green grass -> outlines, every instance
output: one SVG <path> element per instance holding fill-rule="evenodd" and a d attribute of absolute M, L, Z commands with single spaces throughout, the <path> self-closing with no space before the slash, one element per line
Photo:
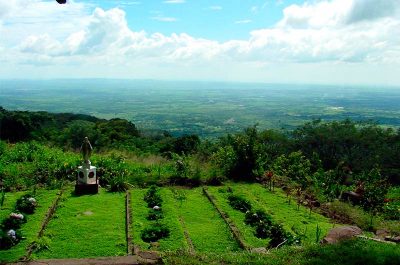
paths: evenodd
<path fill-rule="evenodd" d="M 8 250 L 0 251 L 0 262 L 8 262 L 15 261 L 22 257 L 26 254 L 26 249 L 29 244 L 34 240 L 35 240 L 39 231 L 44 218 L 49 208 L 52 204 L 56 196 L 58 191 L 54 190 L 38 190 L 35 198 L 37 199 L 38 205 L 34 214 L 30 215 L 27 215 L 27 223 L 23 224 L 20 231 L 26 239 L 22 241 L 17 245 Z M 3 210 L 9 213 L 13 210 L 15 203 L 16 200 L 26 192 L 17 192 L 15 193 L 8 193 L 4 206 L 6 206 L 6 202 L 8 207 L 1 210 L 2 217 L 3 219 Z"/>
<path fill-rule="evenodd" d="M 141 238 L 141 231 L 156 221 L 149 221 L 146 219 L 149 209 L 143 199 L 145 192 L 146 194 L 147 189 L 133 189 L 131 192 L 131 197 L 133 221 L 133 243 L 144 250 L 151 249 L 156 249 L 162 251 L 166 251 L 187 250 L 188 247 L 184 237 L 183 229 L 179 222 L 179 218 L 172 192 L 168 189 L 160 189 L 160 193 L 163 200 L 162 211 L 163 209 L 164 217 L 160 222 L 166 224 L 170 230 L 170 237 L 158 240 L 159 246 L 154 248 L 148 243 L 144 242 Z"/>
<path fill-rule="evenodd" d="M 0 222 L 1 222 L 8 217 L 10 213 L 14 211 L 16 202 L 18 198 L 19 198 L 27 192 L 7 192 L 6 191 L 3 205 L 0 209 Z M 0 195 L 1 197 L 1 193 Z"/>
<path fill-rule="evenodd" d="M 166 253 L 163 258 L 164 264 L 172 264 L 176 265 L 185 264 L 197 265 L 204 264 L 245 264 L 276 265 L 281 264 L 286 265 L 354 265 L 363 264 L 386 265 L 393 265 L 398 264 L 400 257 L 400 247 L 398 246 L 357 239 L 343 242 L 339 244 L 329 245 L 311 245 L 302 248 L 296 247 L 284 247 L 270 251 L 267 255 L 246 252 L 226 253 L 220 254 L 200 253 L 194 256 L 184 255 L 178 255 L 171 253 Z"/>
<path fill-rule="evenodd" d="M 304 234 L 306 236 L 302 241 L 310 243 L 316 242 L 316 232 L 317 224 L 321 231 L 321 237 L 318 239 L 322 239 L 333 226 L 333 223 L 327 218 L 317 213 L 313 212 L 310 213 L 309 209 L 301 205 L 298 211 L 296 200 L 292 198 L 291 200 L 291 204 L 288 203 L 288 199 L 281 189 L 277 188 L 272 192 L 258 184 L 237 184 L 231 183 L 230 185 L 235 193 L 244 195 L 247 199 L 251 201 L 254 208 L 257 209 L 262 209 L 271 214 L 275 222 L 281 223 L 286 230 L 291 232 Z"/>
<path fill-rule="evenodd" d="M 196 251 L 203 252 L 210 252 L 221 253 L 239 250 L 239 247 L 231 234 L 228 227 L 213 206 L 203 194 L 201 188 L 194 188 L 196 189 L 185 190 L 183 189 L 179 190 L 179 194 L 184 194 L 186 198 L 181 204 L 178 199 L 176 203 L 178 206 L 179 212 L 183 219 L 187 230 L 192 241 Z"/>
<path fill-rule="evenodd" d="M 269 239 L 261 239 L 254 236 L 254 232 L 253 228 L 249 226 L 244 223 L 245 214 L 237 210 L 234 210 L 228 203 L 228 194 L 226 191 L 226 187 L 208 187 L 209 192 L 215 199 L 215 201 L 219 208 L 223 211 L 228 214 L 229 217 L 240 231 L 243 238 L 245 242 L 249 246 L 254 248 L 261 247 L 265 247 L 269 244 Z"/>
<path fill-rule="evenodd" d="M 61 201 L 52 220 L 50 222 L 45 232 L 45 236 L 50 239 L 49 246 L 49 250 L 44 250 L 37 253 L 34 257 L 39 259 L 48 258 L 75 258 L 94 257 L 126 255 L 125 220 L 124 193 L 110 193 L 100 188 L 100 193 L 95 195 L 75 196 L 72 194 L 72 190 L 65 191 L 63 201 Z"/>

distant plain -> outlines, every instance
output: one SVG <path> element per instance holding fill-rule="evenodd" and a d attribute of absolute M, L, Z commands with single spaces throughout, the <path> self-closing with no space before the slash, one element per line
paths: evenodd
<path fill-rule="evenodd" d="M 358 121 L 372 120 L 384 126 L 400 128 L 400 87 L 387 87 L 377 86 L 371 87 L 331 85 L 297 85 L 208 82 L 183 82 L 144 80 L 80 79 L 66 80 L 0 80 L 0 107 L 11 110 L 20 110 L 83 113 L 102 118 L 124 118 L 134 122 L 142 131 L 165 130 L 174 135 L 197 134 L 203 137 L 217 137 L 227 133 L 232 133 L 257 123 L 260 128 L 292 129 L 314 119 L 333 120 L 341 120 L 347 118 Z"/>

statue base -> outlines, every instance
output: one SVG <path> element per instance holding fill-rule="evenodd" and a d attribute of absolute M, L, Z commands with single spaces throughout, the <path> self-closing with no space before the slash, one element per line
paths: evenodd
<path fill-rule="evenodd" d="M 95 194 L 97 194 L 99 190 L 99 185 L 97 184 L 76 184 L 75 187 L 75 194 L 78 195 Z"/>
<path fill-rule="evenodd" d="M 75 192 L 77 195 L 90 194 L 97 194 L 98 192 L 99 186 L 99 182 L 96 173 L 96 167 L 92 166 L 89 164 L 83 164 L 83 166 L 79 166 L 78 169 L 78 176 L 77 181 L 75 187 Z"/>

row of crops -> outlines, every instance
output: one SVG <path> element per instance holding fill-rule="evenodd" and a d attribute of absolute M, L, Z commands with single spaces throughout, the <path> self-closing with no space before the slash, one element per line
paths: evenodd
<path fill-rule="evenodd" d="M 239 211 L 233 207 L 228 198 L 233 195 L 246 199 L 252 207 L 250 215 L 261 212 L 271 220 L 271 224 L 281 227 L 282 233 L 294 235 L 304 244 L 313 243 L 332 226 L 328 219 L 303 207 L 295 205 L 279 190 L 271 192 L 257 184 L 232 184 L 224 186 L 206 188 L 211 200 L 205 196 L 202 188 L 187 189 L 178 187 L 171 187 L 140 189 L 130 189 L 130 207 L 132 214 L 131 235 L 134 246 L 142 250 L 204 252 L 223 253 L 242 250 L 242 246 L 232 232 L 232 226 L 239 231 L 241 239 L 248 248 L 267 247 L 271 240 L 268 236 L 259 236 L 256 231 L 260 225 L 245 223 L 250 211 Z M 31 215 L 26 223 L 21 225 L 21 233 L 24 237 L 19 244 L 5 250 L 0 250 L 0 261 L 13 261 L 25 256 L 29 245 L 35 244 L 31 258 L 35 259 L 58 258 L 75 258 L 127 255 L 127 233 L 125 220 L 126 212 L 125 193 L 112 193 L 102 190 L 96 195 L 74 196 L 72 188 L 64 191 L 53 216 L 42 235 L 38 238 L 38 233 L 49 208 L 57 196 L 57 191 L 38 190 L 36 198 L 38 205 L 36 211 Z M 16 202 L 25 193 L 7 193 L 0 214 L 1 221 L 6 218 Z M 221 215 L 221 211 L 230 219 L 229 224 Z M 264 227 L 270 232 L 266 223 Z"/>

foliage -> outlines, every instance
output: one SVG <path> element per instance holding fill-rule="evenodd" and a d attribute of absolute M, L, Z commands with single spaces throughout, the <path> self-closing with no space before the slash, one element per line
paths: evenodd
<path fill-rule="evenodd" d="M 232 194 L 231 194 L 228 196 L 228 200 L 231 207 L 235 209 L 245 213 L 245 212 L 250 211 L 252 207 L 251 206 L 250 202 L 244 198 L 240 196 Z"/>
<path fill-rule="evenodd" d="M 157 210 L 155 209 L 150 209 L 146 218 L 148 220 L 152 221 L 156 220 L 160 220 L 160 219 L 164 218 L 163 212 L 161 208 Z"/>
<path fill-rule="evenodd" d="M 11 215 L 17 213 L 12 213 L 8 218 L 4 219 L 1 225 L 1 227 L 3 230 L 7 230 L 11 229 L 15 230 L 20 229 L 22 224 L 26 223 L 27 221 L 26 217 L 22 215 L 22 218 L 17 218 Z"/>
<path fill-rule="evenodd" d="M 256 210 L 255 212 L 251 211 L 246 212 L 245 218 L 244 223 L 251 226 L 257 226 L 260 224 L 264 224 L 268 226 L 272 224 L 272 217 L 262 210 Z"/>
<path fill-rule="evenodd" d="M 3 250 L 8 249 L 16 245 L 20 241 L 22 237 L 19 231 L 18 230 L 16 231 L 8 229 L 0 229 L 0 250 Z"/>
<path fill-rule="evenodd" d="M 301 151 L 293 152 L 288 155 L 289 156 L 283 155 L 279 156 L 274 162 L 272 167 L 274 171 L 277 175 L 284 176 L 298 183 L 304 188 L 311 184 L 312 184 L 311 169 L 311 162 L 303 155 Z"/>
<path fill-rule="evenodd" d="M 141 235 L 142 240 L 146 242 L 155 242 L 161 239 L 169 236 L 170 232 L 170 231 L 167 226 L 163 225 L 165 224 L 155 223 L 157 224 L 153 224 L 151 227 L 145 228 L 146 229 L 142 230 Z"/>
<path fill-rule="evenodd" d="M 30 214 L 34 213 L 35 209 L 36 209 L 37 205 L 36 199 L 30 194 L 26 194 L 17 200 L 16 205 L 16 210 L 25 213 Z"/>
<path fill-rule="evenodd" d="M 38 238 L 31 243 L 30 246 L 33 252 L 33 253 L 37 253 L 45 250 L 49 250 L 50 248 L 51 243 L 51 239 L 49 237 L 45 236 Z"/>
<path fill-rule="evenodd" d="M 148 190 L 144 196 L 144 201 L 147 202 L 148 207 L 151 208 L 157 206 L 161 207 L 163 201 L 160 194 L 159 195 L 158 188 L 155 186 L 151 186 Z"/>

